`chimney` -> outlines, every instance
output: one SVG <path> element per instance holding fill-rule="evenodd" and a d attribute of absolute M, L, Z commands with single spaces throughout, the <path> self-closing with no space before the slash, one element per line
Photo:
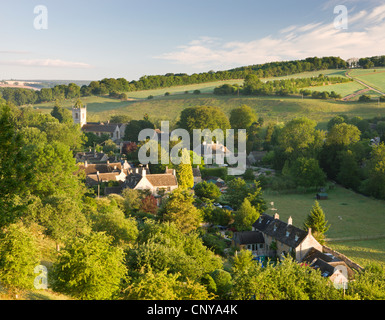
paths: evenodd
<path fill-rule="evenodd" d="M 96 173 L 99 177 L 99 171 L 98 171 Z"/>
<path fill-rule="evenodd" d="M 292 225 L 292 221 L 293 223 L 292 218 L 291 216 L 290 216 L 288 220 L 288 225 Z"/>
<path fill-rule="evenodd" d="M 107 165 L 111 164 L 110 163 L 108 159 L 107 161 Z"/>
<path fill-rule="evenodd" d="M 279 214 L 277 213 L 274 214 L 274 219 L 278 220 L 279 218 Z"/>
<path fill-rule="evenodd" d="M 310 228 L 308 228 L 308 235 L 311 235 L 312 233 L 312 229 Z"/>
<path fill-rule="evenodd" d="M 144 167 L 142 170 L 142 177 L 146 177 L 146 170 Z"/>
<path fill-rule="evenodd" d="M 85 160 L 84 165 L 87 169 L 88 166 L 88 164 L 87 160 Z"/>
<path fill-rule="evenodd" d="M 177 170 L 173 169 L 173 175 L 176 176 L 176 171 Z"/>

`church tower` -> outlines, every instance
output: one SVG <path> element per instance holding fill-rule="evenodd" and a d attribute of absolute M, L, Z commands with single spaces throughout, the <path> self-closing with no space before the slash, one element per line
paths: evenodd
<path fill-rule="evenodd" d="M 82 127 L 87 123 L 86 117 L 87 115 L 87 111 L 86 106 L 79 105 L 78 102 L 72 109 L 72 113 L 73 119 L 75 124 L 80 124 L 81 128 Z"/>

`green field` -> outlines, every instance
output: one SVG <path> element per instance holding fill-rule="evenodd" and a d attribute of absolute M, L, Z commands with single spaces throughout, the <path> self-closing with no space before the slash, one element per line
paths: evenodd
<path fill-rule="evenodd" d="M 360 80 L 378 90 L 385 92 L 385 68 L 377 68 L 375 69 L 360 69 L 352 70 L 350 73 L 351 76 Z"/>
<path fill-rule="evenodd" d="M 304 89 L 308 89 L 312 91 L 327 91 L 329 92 L 334 91 L 338 94 L 339 94 L 343 97 L 344 97 L 357 92 L 361 90 L 366 89 L 366 87 L 359 83 L 352 81 L 352 82 L 337 84 L 309 87 Z"/>
<path fill-rule="evenodd" d="M 146 112 L 152 120 L 168 120 L 172 122 L 178 119 L 181 111 L 188 107 L 200 106 L 204 105 L 211 106 L 219 106 L 228 116 L 231 110 L 244 104 L 248 105 L 254 109 L 258 115 L 263 117 L 266 122 L 285 122 L 299 116 L 303 116 L 317 121 L 322 129 L 326 128 L 326 123 L 333 117 L 340 114 L 344 114 L 350 117 L 357 116 L 368 119 L 377 116 L 385 116 L 385 103 L 378 104 L 374 101 L 370 103 L 349 102 L 293 97 L 255 97 L 217 96 L 210 94 L 203 94 L 199 95 L 189 94 L 182 95 L 160 96 L 150 100 L 146 99 L 142 99 L 133 101 L 122 101 L 105 97 L 90 97 L 82 98 L 83 103 L 87 105 L 87 119 L 89 122 L 100 121 L 106 121 L 113 115 L 124 114 L 129 116 L 133 119 L 142 119 Z M 47 103 L 34 106 L 45 113 L 51 112 L 54 103 Z M 63 106 L 69 108 L 73 105 L 74 101 L 64 101 Z"/>
<path fill-rule="evenodd" d="M 286 76 L 278 77 L 264 78 L 260 80 L 264 81 L 281 80 L 296 78 L 304 78 L 317 77 L 321 74 L 325 76 L 336 77 L 346 77 L 345 74 L 347 70 L 345 69 L 329 69 L 327 70 L 322 70 L 307 72 L 300 73 Z"/>
<path fill-rule="evenodd" d="M 327 219 L 331 226 L 326 235 L 329 239 L 337 241 L 329 241 L 327 245 L 346 255 L 352 259 L 359 258 L 358 263 L 362 263 L 374 260 L 385 264 L 385 205 L 385 201 L 372 199 L 338 186 L 336 188 L 328 191 L 329 199 L 327 200 L 319 201 Z M 274 202 L 274 208 L 276 208 L 281 220 L 286 221 L 290 215 L 293 219 L 293 224 L 301 228 L 306 217 L 309 213 L 315 201 L 315 193 L 299 194 L 278 194 L 277 192 L 265 191 L 264 196 L 267 203 Z M 367 240 L 366 237 L 377 237 L 383 236 L 384 238 L 378 239 Z"/>

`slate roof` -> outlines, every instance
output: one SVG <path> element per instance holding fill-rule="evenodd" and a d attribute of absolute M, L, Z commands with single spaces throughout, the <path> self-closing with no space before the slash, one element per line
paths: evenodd
<path fill-rule="evenodd" d="M 265 243 L 263 235 L 261 232 L 253 231 L 245 231 L 241 232 L 235 232 L 233 236 L 233 238 L 234 242 L 240 245 L 248 244 L 252 244 L 261 243 L 259 244 Z"/>
<path fill-rule="evenodd" d="M 75 157 L 76 157 L 77 161 L 101 161 L 105 156 L 106 158 L 106 154 L 102 152 L 101 153 L 93 152 L 78 152 Z"/>
<path fill-rule="evenodd" d="M 86 123 L 82 128 L 83 131 L 90 132 L 102 132 L 100 133 L 106 132 L 111 133 L 115 132 L 115 131 L 118 126 L 117 124 L 108 124 L 90 123 Z"/>
<path fill-rule="evenodd" d="M 282 243 L 287 245 L 292 248 L 296 248 L 304 239 L 308 233 L 305 231 L 292 225 L 293 224 L 288 224 L 280 220 L 270 216 L 266 214 L 261 214 L 260 218 L 252 225 L 256 230 L 260 231 Z"/>
<path fill-rule="evenodd" d="M 119 162 L 115 163 L 106 163 L 94 164 L 90 164 L 84 165 L 86 164 L 79 165 L 79 169 L 84 171 L 87 175 L 92 174 L 96 174 L 97 172 L 102 173 L 108 173 L 116 171 L 120 172 L 122 168 L 122 164 Z"/>
<path fill-rule="evenodd" d="M 104 173 L 94 174 L 90 174 L 86 176 L 86 183 L 92 186 L 98 185 L 99 183 L 104 182 L 113 181 L 117 181 L 116 178 L 116 176 L 120 175 L 121 172 L 120 171 L 118 172 Z"/>
<path fill-rule="evenodd" d="M 334 272 L 335 267 L 340 266 L 338 265 L 344 266 L 347 270 L 348 275 L 348 279 L 352 279 L 354 276 L 354 272 L 345 262 L 338 258 L 330 254 L 323 253 L 318 250 L 314 248 L 311 248 L 302 261 L 306 263 L 311 267 L 315 269 L 320 270 L 324 276 L 331 276 Z"/>

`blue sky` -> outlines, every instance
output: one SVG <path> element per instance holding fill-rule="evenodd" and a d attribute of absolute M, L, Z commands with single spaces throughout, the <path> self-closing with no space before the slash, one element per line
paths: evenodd
<path fill-rule="evenodd" d="M 123 77 L 129 80 L 137 79 L 142 75 L 184 72 L 188 74 L 212 70 L 224 70 L 234 67 L 271 61 L 300 59 L 312 56 L 340 56 L 344 58 L 370 56 L 385 54 L 385 4 L 383 0 L 298 0 L 294 1 L 224 0 L 193 0 L 89 1 L 28 0 L 8 1 L 2 0 L 0 14 L 1 39 L 0 44 L 0 79 L 41 79 L 96 80 L 108 77 Z M 345 5 L 348 10 L 348 30 L 335 29 L 334 20 L 337 15 L 333 11 L 336 5 Z M 35 15 L 34 8 L 39 5 L 45 5 L 48 11 L 48 29 L 36 30 L 34 26 Z"/>

